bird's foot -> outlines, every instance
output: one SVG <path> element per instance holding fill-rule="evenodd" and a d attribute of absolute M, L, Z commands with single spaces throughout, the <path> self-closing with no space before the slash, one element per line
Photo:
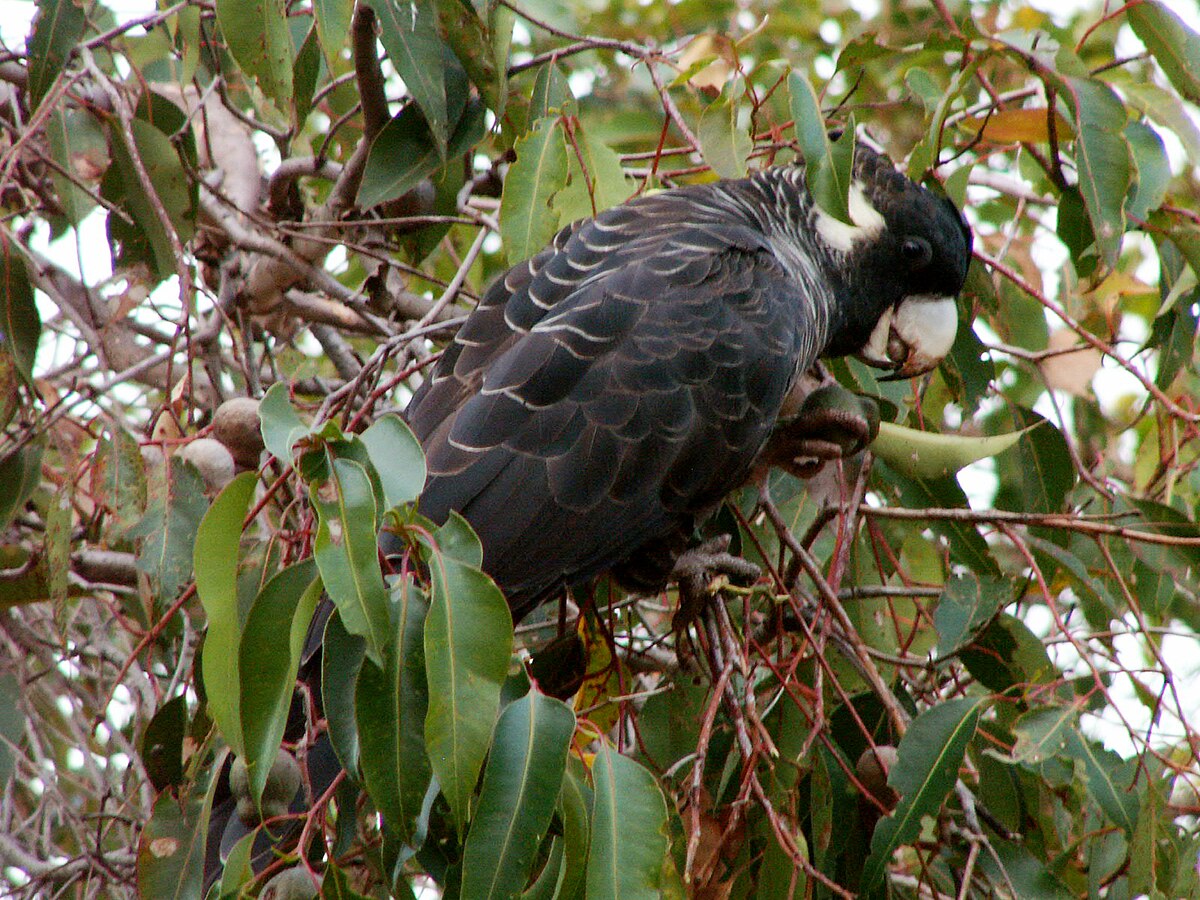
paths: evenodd
<path fill-rule="evenodd" d="M 673 622 L 676 629 L 681 629 L 694 620 L 707 601 L 720 587 L 723 580 L 737 584 L 751 584 L 761 575 L 761 568 L 756 564 L 728 552 L 732 537 L 724 533 L 682 553 L 676 560 L 670 577 L 678 586 L 680 601 Z"/>
<path fill-rule="evenodd" d="M 814 476 L 830 461 L 849 457 L 863 450 L 878 434 L 879 410 L 874 400 L 855 394 L 835 382 L 823 385 L 809 394 L 794 417 L 776 427 L 765 450 L 767 461 L 805 479 Z"/>

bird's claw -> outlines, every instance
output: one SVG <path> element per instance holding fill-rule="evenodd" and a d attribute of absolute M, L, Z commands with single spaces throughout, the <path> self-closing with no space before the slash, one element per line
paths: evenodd
<path fill-rule="evenodd" d="M 680 599 L 679 608 L 674 620 L 675 628 L 685 626 L 694 619 L 707 600 L 717 589 L 719 579 L 723 577 L 736 584 L 750 584 L 761 576 L 761 568 L 754 563 L 728 552 L 731 541 L 731 535 L 720 535 L 686 551 L 676 559 L 670 578 L 678 585 Z"/>
<path fill-rule="evenodd" d="M 809 394 L 794 417 L 778 426 L 770 439 L 767 450 L 770 463 L 781 467 L 799 477 L 809 478 L 817 474 L 828 461 L 846 458 L 863 450 L 878 434 L 879 410 L 874 400 L 855 394 L 835 382 L 817 388 Z"/>

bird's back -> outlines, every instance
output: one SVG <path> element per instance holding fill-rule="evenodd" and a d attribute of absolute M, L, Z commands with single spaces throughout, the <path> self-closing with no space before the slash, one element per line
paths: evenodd
<path fill-rule="evenodd" d="M 586 580 L 628 557 L 642 545 L 690 524 L 745 479 L 797 371 L 813 363 L 819 343 L 806 325 L 823 284 L 803 285 L 776 260 L 769 239 L 737 185 L 661 193 L 608 211 L 562 231 L 550 247 L 494 283 L 409 406 L 408 417 L 428 456 L 430 477 L 420 507 L 436 520 L 456 509 L 470 521 L 483 542 L 486 568 L 503 588 L 518 617 L 564 585 Z"/>

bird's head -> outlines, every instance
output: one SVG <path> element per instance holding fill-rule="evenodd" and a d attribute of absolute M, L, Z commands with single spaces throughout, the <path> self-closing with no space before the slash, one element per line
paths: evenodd
<path fill-rule="evenodd" d="M 963 286 L 971 256 L 972 234 L 961 213 L 950 200 L 918 185 L 897 171 L 890 161 L 860 144 L 856 149 L 854 176 L 848 205 L 854 225 L 848 225 L 818 208 L 815 223 L 818 236 L 839 259 L 838 269 L 844 284 L 827 355 L 856 354 L 868 364 L 892 370 L 891 378 L 911 377 L 932 369 L 948 354 L 955 337 L 958 316 L 955 298 Z"/>

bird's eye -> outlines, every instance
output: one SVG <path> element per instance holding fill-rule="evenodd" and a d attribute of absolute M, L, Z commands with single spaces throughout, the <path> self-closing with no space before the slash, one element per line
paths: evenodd
<path fill-rule="evenodd" d="M 932 248 L 929 242 L 922 237 L 910 236 L 905 239 L 901 246 L 901 253 L 913 270 L 924 268 L 932 261 Z"/>

